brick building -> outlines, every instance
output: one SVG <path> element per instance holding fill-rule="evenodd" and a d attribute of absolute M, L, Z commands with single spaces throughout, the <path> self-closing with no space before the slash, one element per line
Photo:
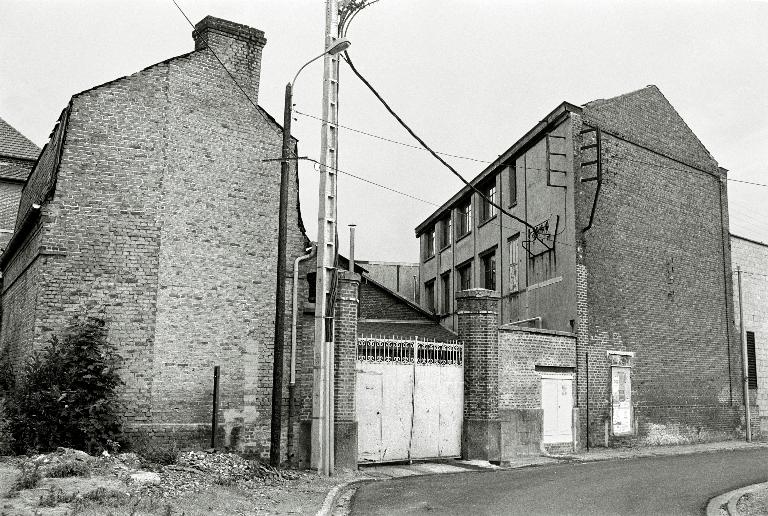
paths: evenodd
<path fill-rule="evenodd" d="M 34 166 L 40 151 L 38 147 L 0 117 L 0 250 L 4 249 L 11 237 L 16 221 L 16 215 L 23 185 Z"/>
<path fill-rule="evenodd" d="M 726 174 L 656 86 L 650 86 L 627 94 L 578 106 L 563 102 L 471 181 L 475 187 L 528 225 L 507 217 L 465 186 L 415 229 L 421 244 L 420 283 L 422 305 L 438 314 L 446 327 L 455 328 L 466 341 L 466 369 L 476 359 L 487 374 L 465 379 L 465 391 L 484 388 L 483 381 L 498 382 L 495 406 L 478 410 L 465 408 L 465 433 L 474 420 L 508 447 L 504 455 L 540 442 L 552 447 L 598 445 L 626 442 L 653 444 L 725 438 L 744 432 L 739 337 L 735 331 L 729 245 Z M 477 314 L 488 324 L 488 313 L 494 314 L 493 345 L 472 342 L 479 331 L 469 315 L 481 301 L 454 294 L 484 288 L 490 296 Z M 477 345 L 492 355 L 476 354 L 471 348 Z"/>
<path fill-rule="evenodd" d="M 762 436 L 768 435 L 768 244 L 731 234 L 731 256 L 734 273 L 734 311 L 736 326 L 740 329 L 740 312 L 738 290 L 738 280 L 735 272 L 738 266 L 742 271 L 742 294 L 745 330 L 747 349 L 748 378 L 751 400 L 759 406 L 760 412 L 752 414 L 753 420 L 759 421 Z"/>
<path fill-rule="evenodd" d="M 45 345 L 77 315 L 94 315 L 106 320 L 110 340 L 123 358 L 122 368 L 125 429 L 129 435 L 147 434 L 151 439 L 206 443 L 210 427 L 213 365 L 221 365 L 221 422 L 224 432 L 223 443 L 261 453 L 269 447 L 279 185 L 279 162 L 262 160 L 281 156 L 282 129 L 263 109 L 253 106 L 214 56 L 214 50 L 255 102 L 259 98 L 261 55 L 266 42 L 263 31 L 208 16 L 194 27 L 194 50 L 72 96 L 22 191 L 14 237 L 2 256 L 2 315 L 0 345 L 4 358 L 18 367 L 30 352 Z M 307 242 L 298 207 L 298 176 L 292 168 L 287 250 L 289 263 L 304 252 Z"/>

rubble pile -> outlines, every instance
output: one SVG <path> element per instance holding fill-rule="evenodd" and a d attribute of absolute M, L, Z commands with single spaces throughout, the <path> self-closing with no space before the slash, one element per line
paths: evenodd
<path fill-rule="evenodd" d="M 187 492 L 195 492 L 212 485 L 235 486 L 247 489 L 251 489 L 266 485 L 278 485 L 302 477 L 301 473 L 295 471 L 278 469 L 254 460 L 248 460 L 234 453 L 212 453 L 197 451 L 180 453 L 177 464 L 164 466 L 160 472 L 160 482 L 143 485 L 141 489 L 165 497 L 173 496 Z"/>

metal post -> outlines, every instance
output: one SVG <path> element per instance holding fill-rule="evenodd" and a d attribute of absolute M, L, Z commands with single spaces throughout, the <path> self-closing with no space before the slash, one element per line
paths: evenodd
<path fill-rule="evenodd" d="M 355 267 L 355 232 L 356 224 L 350 224 L 349 227 L 350 232 L 349 249 L 350 247 L 349 254 L 350 254 L 349 259 L 349 271 L 354 273 Z"/>
<path fill-rule="evenodd" d="M 748 358 L 746 336 L 746 329 L 744 321 L 744 316 L 742 296 L 742 272 L 740 266 L 737 267 L 739 307 L 740 327 L 740 336 L 742 352 L 743 374 L 743 397 L 745 408 L 746 434 L 746 442 L 752 442 L 751 427 L 751 415 L 749 391 L 748 378 Z"/>
<path fill-rule="evenodd" d="M 270 454 L 270 464 L 277 467 L 280 463 L 280 446 L 281 430 L 284 345 L 285 291 L 286 267 L 288 189 L 291 151 L 291 122 L 292 100 L 292 85 L 288 83 L 285 89 L 285 96 L 280 184 L 279 205 L 278 243 L 277 250 L 278 257 L 275 302 L 275 323 L 274 332 L 272 400 Z"/>
<path fill-rule="evenodd" d="M 586 391 L 586 450 L 589 451 L 590 447 L 590 443 L 589 439 L 590 435 L 589 406 L 589 353 L 590 352 L 586 351 L 585 358 L 585 367 L 586 371 L 585 375 Z"/>
<path fill-rule="evenodd" d="M 333 370 L 332 354 L 333 338 L 332 333 L 326 331 L 326 317 L 333 314 L 327 313 L 332 301 L 330 297 L 333 278 L 335 273 L 337 228 L 336 223 L 337 169 L 338 59 L 336 55 L 324 54 L 324 70 L 321 142 L 321 157 L 318 217 L 317 271 L 315 320 L 313 410 L 311 437 L 311 467 L 324 475 L 328 475 L 333 471 L 332 432 L 331 426 L 333 406 L 332 392 Z M 338 36 L 338 0 L 326 0 L 326 18 L 325 49 L 330 48 Z"/>
<path fill-rule="evenodd" d="M 216 365 L 214 368 L 214 376 L 213 399 L 212 419 L 211 436 L 211 440 L 210 444 L 212 449 L 216 449 L 216 436 L 218 427 L 219 407 L 219 388 L 220 366 Z"/>

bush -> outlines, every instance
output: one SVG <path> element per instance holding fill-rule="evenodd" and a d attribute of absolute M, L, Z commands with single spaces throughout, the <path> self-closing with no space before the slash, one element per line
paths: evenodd
<path fill-rule="evenodd" d="M 5 415 L 16 453 L 47 451 L 62 446 L 86 450 L 92 453 L 108 448 L 108 442 L 117 440 L 120 434 L 120 426 L 117 414 L 117 387 L 122 383 L 116 371 L 119 357 L 106 341 L 106 332 L 102 319 L 88 318 L 75 318 L 61 339 L 54 337 L 44 350 L 33 355 L 26 365 L 23 374 L 8 391 L 5 402 Z"/>
<path fill-rule="evenodd" d="M 41 479 L 41 475 L 39 471 L 39 467 L 38 463 L 33 465 L 26 465 L 22 468 L 20 476 L 16 479 L 12 488 L 13 491 L 19 491 L 36 487 Z"/>
<path fill-rule="evenodd" d="M 64 461 L 55 463 L 45 469 L 45 476 L 51 478 L 61 478 L 77 476 L 86 477 L 90 475 L 90 467 L 85 462 L 72 459 L 68 459 Z"/>

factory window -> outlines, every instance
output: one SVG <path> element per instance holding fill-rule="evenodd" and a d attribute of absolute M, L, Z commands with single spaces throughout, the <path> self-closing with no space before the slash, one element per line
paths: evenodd
<path fill-rule="evenodd" d="M 442 302 L 441 311 L 444 314 L 449 314 L 451 311 L 451 300 L 453 296 L 453 293 L 451 289 L 450 272 L 445 272 L 441 277 Z"/>
<path fill-rule="evenodd" d="M 451 244 L 451 219 L 450 215 L 442 220 L 440 224 L 441 230 L 441 235 L 440 244 L 441 248 L 444 248 Z"/>
<path fill-rule="evenodd" d="M 490 252 L 481 258 L 482 262 L 483 278 L 484 279 L 483 286 L 489 290 L 496 290 L 496 267 L 495 252 Z"/>
<path fill-rule="evenodd" d="M 510 292 L 517 292 L 519 289 L 519 233 L 509 240 L 509 282 Z"/>
<path fill-rule="evenodd" d="M 435 312 L 435 283 L 433 279 L 425 283 L 425 308 L 431 312 Z"/>
<path fill-rule="evenodd" d="M 516 165 L 509 166 L 509 184 L 510 206 L 513 206 L 517 204 L 517 176 Z"/>
<path fill-rule="evenodd" d="M 472 212 L 471 199 L 467 199 L 458 206 L 457 211 L 457 237 L 462 237 L 471 231 L 472 227 Z"/>
<path fill-rule="evenodd" d="M 472 288 L 471 273 L 471 261 L 457 267 L 456 270 L 458 276 L 459 290 L 467 290 Z"/>
<path fill-rule="evenodd" d="M 480 222 L 484 222 L 492 218 L 496 213 L 496 207 L 493 205 L 497 203 L 496 196 L 496 188 L 495 179 L 479 191 L 482 193 L 480 209 Z"/>
<path fill-rule="evenodd" d="M 425 234 L 425 259 L 434 256 L 435 252 L 435 229 L 433 225 Z"/>

